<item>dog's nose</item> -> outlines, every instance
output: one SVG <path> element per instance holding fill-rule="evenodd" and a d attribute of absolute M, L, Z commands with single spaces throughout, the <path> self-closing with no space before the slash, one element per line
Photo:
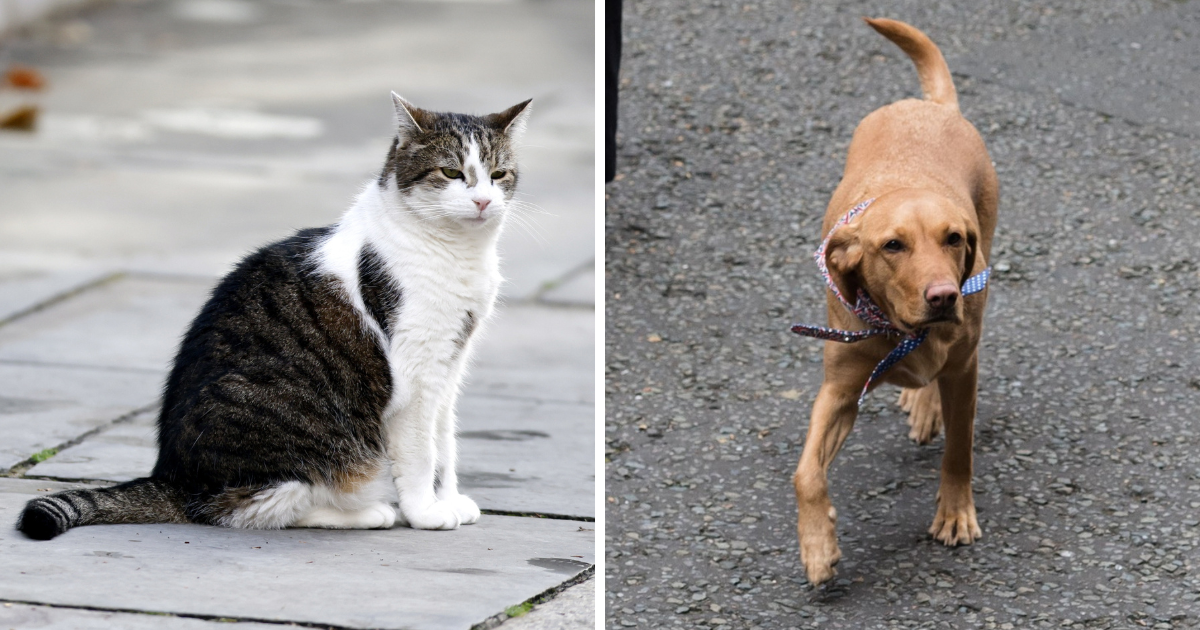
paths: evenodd
<path fill-rule="evenodd" d="M 937 284 L 927 288 L 925 294 L 926 301 L 930 307 L 937 309 L 947 309 L 953 307 L 956 303 L 959 296 L 959 289 L 955 286 L 951 284 Z"/>

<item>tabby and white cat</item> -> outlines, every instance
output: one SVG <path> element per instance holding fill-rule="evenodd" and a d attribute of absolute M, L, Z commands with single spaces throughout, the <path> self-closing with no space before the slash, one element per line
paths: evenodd
<path fill-rule="evenodd" d="M 455 407 L 474 335 L 491 314 L 501 280 L 496 245 L 519 176 L 514 147 L 526 123 L 529 101 L 484 117 L 420 110 L 393 93 L 399 125 L 381 175 L 366 187 L 336 226 L 306 230 L 251 254 L 218 284 L 183 340 L 167 382 L 159 422 L 159 456 L 151 476 L 104 489 L 71 490 L 29 501 L 16 525 L 32 539 L 50 539 L 72 527 L 91 524 L 190 522 L 245 528 L 389 528 L 398 520 L 420 529 L 450 529 L 477 521 L 481 513 L 473 500 L 459 493 L 456 474 Z M 393 480 L 399 496 L 399 514 L 388 501 L 387 481 Z"/>

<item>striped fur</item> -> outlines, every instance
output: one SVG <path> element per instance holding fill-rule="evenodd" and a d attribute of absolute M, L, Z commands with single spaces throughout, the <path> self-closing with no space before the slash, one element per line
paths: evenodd
<path fill-rule="evenodd" d="M 347 528 L 390 527 L 397 520 L 419 528 L 448 529 L 476 521 L 480 512 L 472 500 L 458 493 L 454 436 L 456 401 L 475 333 L 490 315 L 500 282 L 496 244 L 518 175 L 512 146 L 524 123 L 527 102 L 500 113 L 483 117 L 425 112 L 394 95 L 400 125 L 382 176 L 367 186 L 337 225 L 307 230 L 251 254 L 220 282 L 184 337 L 168 379 L 159 421 L 159 457 L 150 477 L 105 489 L 68 491 L 30 501 L 17 524 L 31 538 L 49 539 L 75 526 L 104 523 L 189 522 L 248 528 L 316 527 Z M 390 481 L 400 495 L 399 513 L 388 501 Z M 461 170 L 462 177 L 447 177 L 442 168 Z"/>
<path fill-rule="evenodd" d="M 108 488 L 75 490 L 38 498 L 29 502 L 18 520 L 17 528 L 33 539 L 48 540 L 73 527 L 101 523 L 142 523 L 149 522 L 182 523 L 189 522 L 185 512 L 185 500 L 178 488 L 158 480 L 143 478 Z"/>

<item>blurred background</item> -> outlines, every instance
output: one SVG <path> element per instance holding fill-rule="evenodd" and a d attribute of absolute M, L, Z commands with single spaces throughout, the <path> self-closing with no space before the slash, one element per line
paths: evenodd
<path fill-rule="evenodd" d="M 248 250 L 285 236 L 297 228 L 333 223 L 362 185 L 380 170 L 393 129 L 390 89 L 423 108 L 482 114 L 497 111 L 532 96 L 534 109 L 522 154 L 521 197 L 545 210 L 529 217 L 530 229 L 511 224 L 503 242 L 508 298 L 531 298 L 548 283 L 565 283 L 573 270 L 589 267 L 593 254 L 594 9 L 591 3 L 562 0 L 448 2 L 256 0 L 130 0 L 67 2 L 47 19 L 28 19 L 55 3 L 6 0 L 0 7 L 0 68 L 33 70 L 45 81 L 41 90 L 19 89 L 10 82 L 0 92 L 0 119 L 34 105 L 36 121 L 18 120 L 0 133 L 0 280 L 19 281 L 54 273 L 116 269 L 219 275 Z"/>

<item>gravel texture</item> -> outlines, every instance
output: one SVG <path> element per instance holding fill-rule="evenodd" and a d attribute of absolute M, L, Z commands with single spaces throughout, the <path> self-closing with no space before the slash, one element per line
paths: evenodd
<path fill-rule="evenodd" d="M 606 627 L 869 628 L 1200 628 L 1200 356 L 1200 244 L 1196 107 L 1200 102 L 1200 3 L 1135 1 L 1007 2 L 837 2 L 640 0 L 625 6 L 618 180 L 606 188 Z M 942 444 L 913 445 L 890 385 L 869 396 L 854 432 L 830 473 L 843 559 L 834 583 L 811 589 L 799 561 L 790 473 L 798 461 L 811 404 L 822 377 L 820 343 L 788 333 L 791 322 L 824 323 L 824 290 L 811 260 L 827 199 L 839 180 L 846 147 L 858 120 L 880 105 L 919 93 L 916 73 L 904 54 L 857 19 L 864 14 L 902 19 L 920 27 L 939 43 L 955 75 L 964 114 L 982 131 L 1001 180 L 1000 222 L 993 248 L 994 277 L 982 347 L 974 490 L 984 538 L 973 546 L 950 550 L 930 540 Z"/>

